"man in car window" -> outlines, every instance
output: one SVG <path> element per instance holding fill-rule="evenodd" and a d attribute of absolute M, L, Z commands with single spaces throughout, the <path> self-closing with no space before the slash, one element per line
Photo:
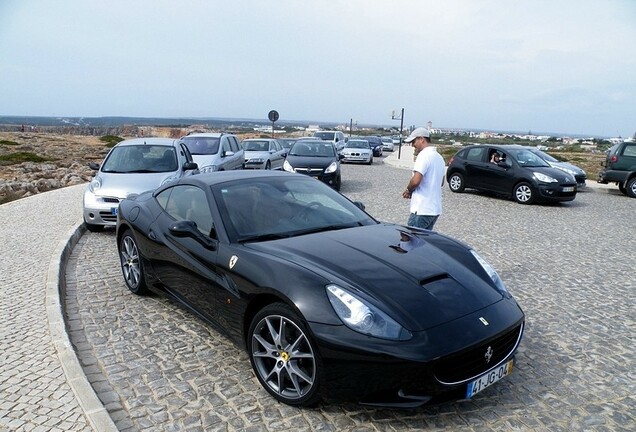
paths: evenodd
<path fill-rule="evenodd" d="M 413 174 L 402 196 L 407 199 L 411 199 L 409 217 L 406 225 L 432 230 L 442 210 L 441 196 L 444 179 L 445 163 L 443 158 L 437 151 L 435 147 L 430 146 L 430 130 L 421 127 L 415 129 L 405 141 L 411 144 L 419 151 L 413 167 Z"/>

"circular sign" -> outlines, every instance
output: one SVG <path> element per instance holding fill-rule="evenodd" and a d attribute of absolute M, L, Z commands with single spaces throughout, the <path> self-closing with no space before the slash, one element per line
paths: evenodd
<path fill-rule="evenodd" d="M 268 117 L 270 121 L 274 122 L 278 120 L 279 118 L 279 114 L 276 110 L 272 110 L 268 113 Z"/>

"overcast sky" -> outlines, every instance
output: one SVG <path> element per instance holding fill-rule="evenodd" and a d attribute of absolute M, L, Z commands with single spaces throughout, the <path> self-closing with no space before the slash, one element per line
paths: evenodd
<path fill-rule="evenodd" d="M 405 109 L 404 125 L 465 128 L 605 136 L 632 136 L 636 131 L 636 0 L 272 0 L 98 0 L 0 0 L 0 115 L 59 116 L 223 117 L 267 119 L 268 110 L 277 109 L 280 119 L 390 125 L 399 126 L 400 121 L 391 119 L 391 111 Z"/>

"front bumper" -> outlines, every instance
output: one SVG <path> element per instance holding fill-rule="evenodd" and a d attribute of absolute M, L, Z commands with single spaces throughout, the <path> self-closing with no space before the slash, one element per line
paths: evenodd
<path fill-rule="evenodd" d="M 546 201 L 561 202 L 571 201 L 575 199 L 576 195 L 578 189 L 575 183 L 569 184 L 539 184 L 538 186 L 539 196 L 540 200 Z M 571 188 L 571 191 L 567 191 L 566 192 L 567 188 Z"/>
<path fill-rule="evenodd" d="M 119 203 L 122 199 L 115 197 L 97 196 L 87 191 L 84 196 L 83 207 L 83 217 L 85 222 L 92 225 L 107 226 L 115 226 L 117 221 L 117 211 Z"/>
<path fill-rule="evenodd" d="M 338 170 L 331 173 L 325 173 L 323 168 L 294 168 L 294 172 L 302 174 L 308 175 L 321 181 L 327 184 L 332 187 L 337 186 L 340 174 Z"/>
<path fill-rule="evenodd" d="M 342 162 L 357 162 L 368 163 L 371 161 L 372 155 L 361 154 L 357 154 L 353 153 L 355 154 L 346 154 L 344 158 L 343 157 Z"/>

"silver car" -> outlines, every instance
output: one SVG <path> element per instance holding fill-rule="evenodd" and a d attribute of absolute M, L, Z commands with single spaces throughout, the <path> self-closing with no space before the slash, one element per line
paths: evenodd
<path fill-rule="evenodd" d="M 180 140 L 189 150 L 198 166 L 201 173 L 239 169 L 242 169 L 244 164 L 244 151 L 235 135 L 226 133 L 193 133 L 180 138 Z"/>
<path fill-rule="evenodd" d="M 361 162 L 369 165 L 373 163 L 373 152 L 367 140 L 350 138 L 340 153 L 343 157 L 341 161 L 342 163 L 347 162 Z"/>
<path fill-rule="evenodd" d="M 272 169 L 281 170 L 284 162 L 287 150 L 275 139 L 264 139 L 246 139 L 241 142 L 245 156 L 245 169 L 263 169 L 268 170 Z"/>
<path fill-rule="evenodd" d="M 187 148 L 177 140 L 165 138 L 139 138 L 122 141 L 114 146 L 107 155 L 101 165 L 92 163 L 88 166 L 98 171 L 85 190 L 83 201 L 83 218 L 87 229 L 93 232 L 102 230 L 106 226 L 116 226 L 118 204 L 129 195 L 155 189 L 164 184 L 190 174 L 196 174 L 198 168 Z"/>

